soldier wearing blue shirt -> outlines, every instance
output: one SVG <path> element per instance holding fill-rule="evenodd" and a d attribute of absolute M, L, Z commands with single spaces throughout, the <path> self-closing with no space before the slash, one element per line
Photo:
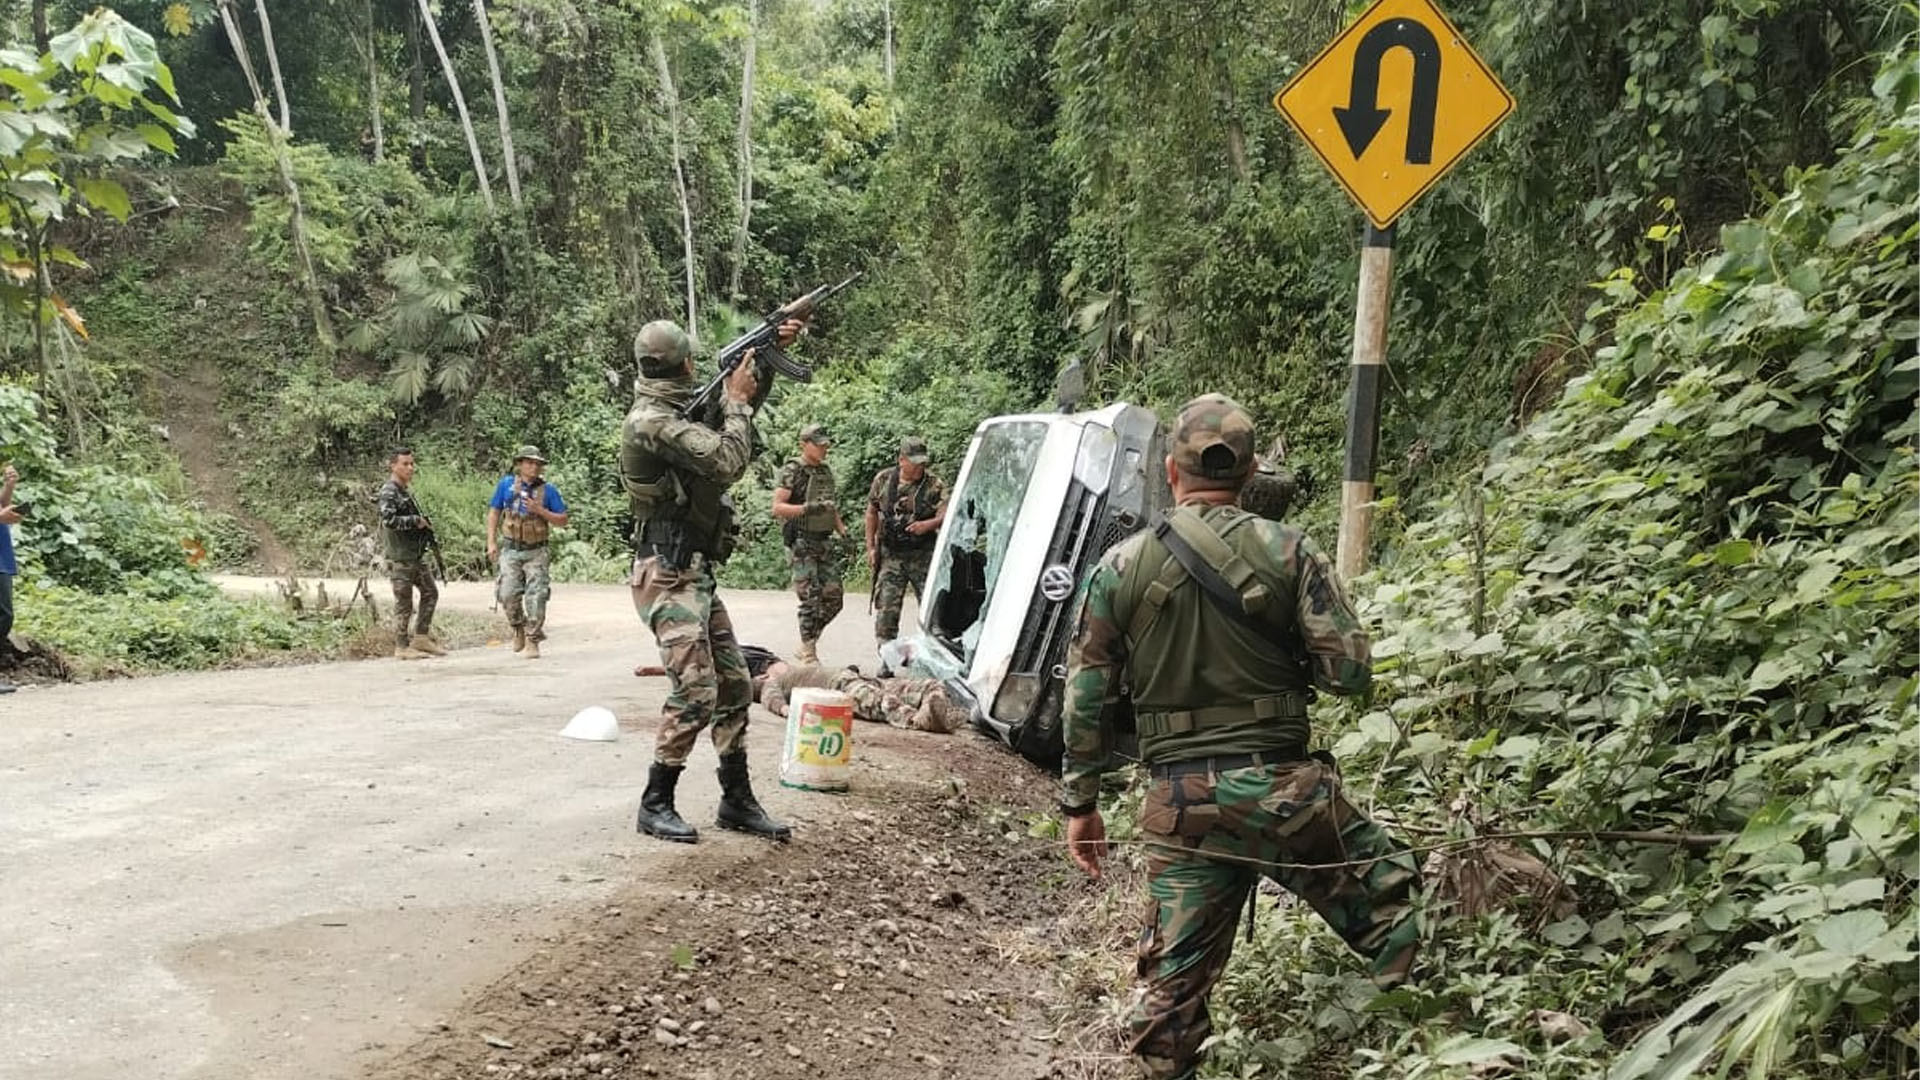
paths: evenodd
<path fill-rule="evenodd" d="M 530 659 L 539 659 L 550 586 L 550 529 L 566 525 L 569 513 L 557 489 L 540 474 L 546 462 L 535 445 L 523 445 L 516 451 L 512 472 L 501 479 L 490 501 L 486 521 L 487 557 L 500 565 L 497 596 L 505 610 L 514 636 L 514 651 Z"/>

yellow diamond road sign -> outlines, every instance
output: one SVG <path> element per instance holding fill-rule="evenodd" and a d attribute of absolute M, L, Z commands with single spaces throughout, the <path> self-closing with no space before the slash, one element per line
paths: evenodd
<path fill-rule="evenodd" d="M 1513 110 L 1515 101 L 1432 0 L 1378 0 L 1275 96 L 1274 105 L 1302 136 L 1377 227 L 1386 228 Z"/>

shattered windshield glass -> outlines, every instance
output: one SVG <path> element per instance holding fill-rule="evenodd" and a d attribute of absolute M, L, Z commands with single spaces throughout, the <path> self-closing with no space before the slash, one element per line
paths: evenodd
<path fill-rule="evenodd" d="M 949 526 L 933 582 L 929 627 L 945 644 L 967 658 L 972 656 L 981 631 L 980 615 L 987 610 L 1039 453 L 1049 432 L 1048 422 L 1035 420 L 993 424 L 978 436 L 980 442 L 963 490 L 955 492 L 949 504 Z"/>

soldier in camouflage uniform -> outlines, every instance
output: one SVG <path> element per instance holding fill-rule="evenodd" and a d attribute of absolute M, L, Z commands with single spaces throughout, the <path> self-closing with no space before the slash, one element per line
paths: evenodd
<path fill-rule="evenodd" d="M 1085 583 L 1079 628 L 1069 654 L 1064 716 L 1063 808 L 1072 858 L 1096 878 L 1107 843 L 1096 799 L 1113 738 L 1102 710 L 1124 678 L 1132 688 L 1141 757 L 1152 778 L 1139 825 L 1147 838 L 1150 910 L 1137 955 L 1143 988 L 1131 1012 L 1132 1049 L 1149 1077 L 1162 1080 L 1193 1078 L 1210 1028 L 1206 999 L 1230 957 L 1235 917 L 1262 873 L 1303 899 L 1370 964 L 1376 983 L 1390 987 L 1407 977 L 1421 936 L 1413 902 L 1420 879 L 1411 855 L 1346 800 L 1330 757 L 1307 753 L 1311 688 L 1344 695 L 1364 693 L 1370 685 L 1370 644 L 1326 556 L 1298 529 L 1256 517 L 1233 504 L 1254 463 L 1252 420 L 1230 399 L 1208 394 L 1183 407 L 1171 436 L 1167 472 L 1177 505 L 1158 523 L 1110 549 Z"/>
<path fill-rule="evenodd" d="M 640 371 L 636 402 L 623 424 L 619 466 L 634 521 L 635 559 L 629 583 L 636 612 L 655 635 L 671 686 L 636 824 L 641 832 L 671 841 L 694 843 L 698 832 L 679 816 L 673 801 L 677 782 L 701 729 L 711 727 L 722 790 L 717 825 L 777 840 L 788 839 L 790 828 L 768 816 L 754 797 L 748 774 L 745 735 L 752 688 L 730 617 L 716 590 L 714 567 L 731 552 L 734 528 L 727 488 L 743 474 L 751 457 L 756 384 L 751 356 L 728 378 L 716 425 L 682 418 L 679 410 L 694 392 L 691 342 L 672 322 L 655 321 L 640 329 L 634 348 Z M 801 322 L 788 322 L 780 333 L 783 346 L 801 330 Z"/>
<path fill-rule="evenodd" d="M 837 538 L 845 533 L 845 525 L 837 507 L 835 476 L 825 460 L 832 443 L 823 425 L 809 423 L 800 434 L 800 455 L 781 470 L 772 499 L 772 515 L 782 523 L 782 534 L 789 551 L 793 587 L 798 599 L 798 617 L 801 642 L 798 657 L 805 664 L 818 664 L 817 639 L 843 608 L 842 561 Z"/>
<path fill-rule="evenodd" d="M 784 717 L 793 692 L 802 688 L 830 689 L 846 694 L 853 700 L 856 719 L 907 729 L 943 734 L 954 732 L 967 718 L 967 712 L 953 704 L 939 680 L 918 678 L 869 678 L 852 667 L 835 670 L 812 664 L 791 664 L 775 660 L 755 681 L 757 699 L 774 715 Z"/>
<path fill-rule="evenodd" d="M 871 482 L 865 520 L 866 547 L 870 564 L 878 563 L 874 584 L 876 643 L 882 645 L 898 636 L 900 616 L 906 590 L 910 587 L 918 601 L 929 570 L 938 532 L 946 513 L 946 494 L 940 481 L 926 470 L 930 460 L 924 440 L 918 437 L 903 438 L 896 466 L 880 471 Z"/>
<path fill-rule="evenodd" d="M 437 586 L 427 560 L 427 551 L 433 535 L 430 521 L 421 513 L 410 492 L 410 483 L 417 466 L 411 449 L 402 447 L 392 450 L 388 459 L 390 474 L 378 493 L 378 507 L 383 530 L 391 586 L 395 600 L 395 658 L 411 660 L 446 655 L 446 650 L 431 637 L 431 625 L 438 598 Z M 415 618 L 414 594 L 417 589 L 419 597 L 417 622 Z"/>

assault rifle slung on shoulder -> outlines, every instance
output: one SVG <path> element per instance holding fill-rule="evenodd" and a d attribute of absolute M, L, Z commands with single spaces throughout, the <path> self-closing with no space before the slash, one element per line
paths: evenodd
<path fill-rule="evenodd" d="M 825 301 L 851 285 L 861 275 L 856 273 L 837 284 L 821 286 L 767 315 L 761 324 L 724 346 L 718 354 L 718 371 L 682 407 L 681 414 L 685 419 L 713 423 L 726 379 L 739 365 L 750 351 L 753 355 L 757 383 L 756 404 L 764 400 L 772 385 L 772 373 L 778 373 L 801 383 L 811 382 L 812 368 L 795 360 L 779 346 L 779 330 L 786 321 L 809 319 Z"/>

